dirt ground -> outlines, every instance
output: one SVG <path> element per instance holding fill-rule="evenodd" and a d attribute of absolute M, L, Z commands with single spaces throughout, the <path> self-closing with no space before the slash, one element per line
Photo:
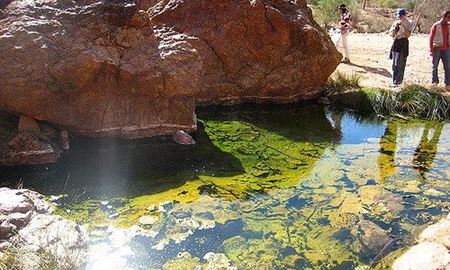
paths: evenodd
<path fill-rule="evenodd" d="M 361 86 L 367 86 L 388 88 L 392 81 L 392 60 L 389 59 L 389 53 L 392 42 L 392 38 L 387 34 L 383 33 L 375 34 L 366 34 L 352 33 L 349 37 L 349 44 L 351 64 L 345 64 L 341 63 L 336 70 L 349 74 L 356 73 L 362 76 Z M 428 51 L 428 35 L 424 34 L 415 34 L 409 38 L 410 42 L 410 51 L 405 71 L 404 84 L 418 84 L 426 86 L 431 85 L 431 77 L 432 61 Z M 444 87 L 444 75 L 442 61 L 439 67 L 440 86 Z"/>

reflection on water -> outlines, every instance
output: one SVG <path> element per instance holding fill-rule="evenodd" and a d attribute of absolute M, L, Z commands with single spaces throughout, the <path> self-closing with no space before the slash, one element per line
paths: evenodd
<path fill-rule="evenodd" d="M 194 146 L 178 146 L 166 138 L 132 141 L 77 139 L 69 153 L 57 164 L 47 167 L 23 168 L 0 168 L 0 179 L 12 186 L 22 177 L 24 185 L 52 197 L 59 205 L 59 213 L 89 226 L 92 231 L 92 248 L 89 269 L 215 269 L 288 269 L 353 269 L 386 268 L 426 225 L 436 221 L 449 211 L 450 124 L 391 120 L 385 122 L 316 106 L 248 106 L 227 107 L 210 107 L 198 111 L 200 125 L 195 137 L 198 144 Z"/>

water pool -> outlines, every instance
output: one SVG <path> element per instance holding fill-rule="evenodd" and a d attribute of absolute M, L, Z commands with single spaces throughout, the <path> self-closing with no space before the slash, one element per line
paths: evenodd
<path fill-rule="evenodd" d="M 1 186 L 15 186 L 18 182 L 47 196 L 58 205 L 57 213 L 87 226 L 91 231 L 91 255 L 87 269 L 368 269 L 388 269 L 395 258 L 414 242 L 414 237 L 428 225 L 448 214 L 450 203 L 450 127 L 448 123 L 375 118 L 315 105 L 297 104 L 293 105 L 249 105 L 198 109 L 199 127 L 194 139 L 198 142 L 193 146 L 177 145 L 166 137 L 129 141 L 110 139 L 73 138 L 72 147 L 57 164 L 46 166 L 0 168 Z"/>

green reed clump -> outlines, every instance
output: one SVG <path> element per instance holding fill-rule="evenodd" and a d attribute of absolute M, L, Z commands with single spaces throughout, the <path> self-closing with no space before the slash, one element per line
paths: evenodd
<path fill-rule="evenodd" d="M 410 118 L 419 118 L 433 120 L 446 120 L 450 119 L 450 97 L 435 89 L 428 89 L 422 86 L 416 85 L 410 85 L 403 88 L 399 91 L 394 91 L 385 89 L 373 88 L 355 88 L 349 91 L 341 91 L 343 88 L 327 88 L 328 94 L 335 104 L 357 110 L 361 112 L 373 112 L 380 115 L 395 115 Z"/>
<path fill-rule="evenodd" d="M 417 85 L 411 85 L 403 88 L 397 92 L 396 91 L 373 89 L 363 89 L 374 110 L 377 114 L 388 115 L 397 114 L 412 118 L 421 118 L 433 120 L 445 120 L 450 119 L 449 109 L 450 103 L 450 98 L 442 93 L 435 90 L 425 89 L 427 88 Z"/>

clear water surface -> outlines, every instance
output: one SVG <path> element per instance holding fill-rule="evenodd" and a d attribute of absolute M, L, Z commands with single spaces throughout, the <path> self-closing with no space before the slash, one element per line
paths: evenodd
<path fill-rule="evenodd" d="M 58 205 L 58 213 L 87 226 L 91 232 L 91 248 L 88 269 L 368 269 L 388 269 L 395 258 L 414 242 L 414 237 L 428 225 L 448 214 L 450 202 L 450 123 L 376 119 L 316 105 L 295 104 L 278 106 L 258 105 L 202 108 L 198 110 L 199 127 L 195 137 L 197 144 L 193 146 L 176 145 L 167 137 L 131 141 L 108 139 L 73 138 L 71 148 L 57 164 L 35 167 L 0 168 L 1 186 L 15 186 L 19 182 L 46 195 Z"/>

